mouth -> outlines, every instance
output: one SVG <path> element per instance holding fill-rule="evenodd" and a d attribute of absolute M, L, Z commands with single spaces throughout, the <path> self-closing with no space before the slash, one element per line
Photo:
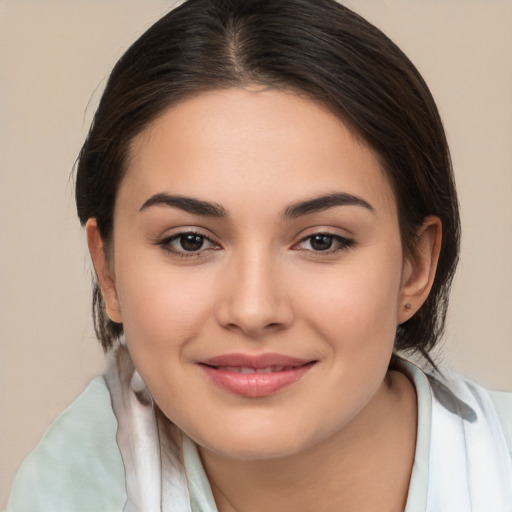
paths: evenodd
<path fill-rule="evenodd" d="M 228 392 L 245 397 L 256 398 L 270 396 L 302 379 L 318 361 L 314 360 L 305 360 L 277 354 L 264 354 L 257 356 L 241 354 L 228 354 L 209 359 L 198 363 L 200 367 L 215 385 Z"/>
<path fill-rule="evenodd" d="M 219 366 L 217 367 L 213 366 L 218 370 L 237 373 L 246 374 L 253 374 L 255 373 L 260 374 L 264 374 L 280 372 L 285 371 L 291 371 L 297 368 L 296 366 L 291 366 L 283 367 L 285 366 L 277 367 L 256 368 L 246 367 L 239 367 Z"/>

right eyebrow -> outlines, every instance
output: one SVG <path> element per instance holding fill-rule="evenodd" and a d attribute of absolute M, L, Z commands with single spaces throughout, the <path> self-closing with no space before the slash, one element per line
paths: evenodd
<path fill-rule="evenodd" d="M 323 195 L 293 204 L 286 208 L 282 216 L 286 219 L 291 219 L 306 215 L 323 211 L 338 206 L 359 206 L 373 213 L 376 212 L 372 205 L 362 198 L 345 192 L 338 192 Z"/>
<path fill-rule="evenodd" d="M 188 213 L 217 218 L 224 218 L 228 217 L 227 211 L 220 205 L 191 197 L 178 195 L 172 195 L 164 193 L 157 193 L 144 202 L 139 211 L 141 211 L 154 206 L 162 206 L 178 208 Z"/>

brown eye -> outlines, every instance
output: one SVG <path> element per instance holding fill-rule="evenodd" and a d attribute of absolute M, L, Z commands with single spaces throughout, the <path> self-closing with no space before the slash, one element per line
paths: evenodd
<path fill-rule="evenodd" d="M 329 254 L 334 253 L 340 250 L 347 249 L 355 244 L 354 240 L 349 239 L 336 234 L 324 233 L 316 233 L 303 238 L 295 247 L 296 249 L 309 251 L 315 253 L 327 253 Z"/>
<path fill-rule="evenodd" d="M 168 252 L 180 256 L 188 256 L 199 255 L 206 251 L 214 249 L 218 249 L 221 248 L 206 236 L 195 232 L 180 232 L 157 243 Z"/>
<path fill-rule="evenodd" d="M 179 236 L 176 240 L 182 249 L 188 252 L 193 252 L 201 250 L 205 241 L 205 237 L 192 233 L 186 233 L 188 234 L 183 234 Z"/>
<path fill-rule="evenodd" d="M 316 251 L 323 251 L 331 249 L 333 242 L 333 237 L 328 235 L 318 234 L 320 235 L 315 235 L 310 238 L 310 244 L 312 249 Z"/>

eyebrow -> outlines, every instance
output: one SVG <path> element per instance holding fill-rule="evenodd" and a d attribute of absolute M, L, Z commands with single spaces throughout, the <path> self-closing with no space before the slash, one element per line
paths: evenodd
<path fill-rule="evenodd" d="M 142 206 L 139 211 L 141 211 L 153 206 L 164 206 L 178 208 L 189 213 L 204 216 L 218 218 L 225 218 L 228 216 L 226 210 L 221 206 L 217 204 L 185 196 L 175 195 L 171 195 L 164 193 L 158 193 L 149 198 Z"/>
<path fill-rule="evenodd" d="M 293 219 L 305 215 L 323 211 L 333 207 L 342 206 L 358 206 L 366 209 L 373 213 L 375 210 L 372 205 L 365 200 L 357 196 L 347 193 L 342 192 L 340 193 L 331 193 L 307 200 L 292 204 L 285 209 L 282 215 L 284 219 Z"/>
<path fill-rule="evenodd" d="M 320 212 L 338 206 L 357 206 L 365 208 L 373 213 L 375 210 L 367 201 L 357 196 L 347 193 L 341 192 L 327 194 L 314 198 L 292 204 L 285 209 L 282 215 L 283 219 L 292 219 L 305 215 Z M 218 204 L 186 196 L 174 195 L 163 193 L 159 193 L 150 197 L 142 206 L 139 211 L 142 211 L 153 206 L 162 206 L 178 208 L 188 213 L 215 218 L 228 218 L 228 213 L 225 208 Z"/>

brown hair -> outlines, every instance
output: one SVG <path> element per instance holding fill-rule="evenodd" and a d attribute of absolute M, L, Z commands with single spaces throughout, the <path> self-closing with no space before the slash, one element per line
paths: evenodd
<path fill-rule="evenodd" d="M 189 96 L 203 91 L 256 84 L 278 89 L 291 89 L 323 103 L 350 125 L 377 153 L 395 192 L 404 253 L 414 250 L 416 231 L 427 215 L 437 215 L 442 222 L 443 238 L 437 271 L 431 292 L 422 308 L 409 320 L 397 328 L 395 348 L 420 351 L 425 357 L 443 333 L 450 286 L 458 259 L 460 223 L 449 150 L 439 114 L 428 87 L 415 67 L 398 47 L 378 29 L 352 11 L 332 0 L 188 0 L 159 20 L 130 47 L 113 69 L 78 160 L 76 186 L 77 210 L 82 225 L 91 217 L 95 217 L 106 245 L 111 241 L 115 198 L 126 167 L 127 154 L 131 140 L 169 106 Z M 113 323 L 106 315 L 100 290 L 95 282 L 93 300 L 96 333 L 106 351 L 122 332 L 122 325 Z"/>

